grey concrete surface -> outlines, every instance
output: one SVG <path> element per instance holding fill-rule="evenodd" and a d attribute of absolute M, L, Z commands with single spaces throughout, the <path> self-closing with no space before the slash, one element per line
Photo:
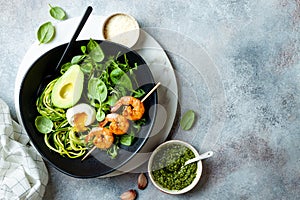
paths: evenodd
<path fill-rule="evenodd" d="M 116 177 L 101 179 L 76 179 L 63 174 L 47 164 L 50 178 L 44 199 L 116 199 L 125 191 L 135 188 L 138 192 L 138 199 L 265 199 L 300 199 L 300 38 L 300 2 L 296 0 L 228 0 L 172 0 L 168 1 L 130 0 L 59 1 L 55 0 L 46 1 L 32 0 L 0 0 L 1 13 L 0 18 L 0 49 L 2 53 L 0 67 L 0 96 L 10 107 L 13 117 L 17 118 L 14 103 L 14 83 L 21 60 L 30 46 L 36 39 L 36 32 L 39 25 L 51 19 L 48 13 L 48 3 L 60 6 L 66 10 L 69 18 L 81 16 L 87 6 L 91 5 L 94 9 L 93 14 L 106 15 L 119 11 L 129 13 L 138 20 L 142 28 L 149 32 L 166 50 L 175 70 L 179 92 L 178 114 L 169 137 L 188 141 L 201 151 L 214 150 L 215 156 L 203 162 L 203 175 L 197 187 L 189 193 L 178 196 L 168 195 L 158 191 L 150 182 L 145 190 L 137 190 L 137 173 L 130 173 Z M 190 131 L 182 131 L 178 124 L 181 114 L 189 109 L 194 109 L 197 114 L 196 123 Z M 191 62 L 190 58 L 197 58 L 197 48 L 203 49 L 214 64 L 215 69 L 205 69 L 201 59 L 197 62 Z"/>

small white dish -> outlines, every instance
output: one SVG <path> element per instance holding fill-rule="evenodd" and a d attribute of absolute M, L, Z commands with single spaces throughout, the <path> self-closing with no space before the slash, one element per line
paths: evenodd
<path fill-rule="evenodd" d="M 130 48 L 134 46 L 138 40 L 140 34 L 139 25 L 136 19 L 130 15 L 129 14 L 121 13 L 116 13 L 107 17 L 103 24 L 102 29 L 102 34 L 104 39 L 107 40 L 117 43 L 121 44 Z"/>
<path fill-rule="evenodd" d="M 196 176 L 192 182 L 191 183 L 191 184 L 182 189 L 178 190 L 170 190 L 164 187 L 155 181 L 152 171 L 153 163 L 155 162 L 154 159 L 155 155 L 162 150 L 168 147 L 170 147 L 174 145 L 182 145 L 188 148 L 194 153 L 195 157 L 198 157 L 199 155 L 198 151 L 191 145 L 185 142 L 178 140 L 171 140 L 166 142 L 165 142 L 160 145 L 155 149 L 150 158 L 148 164 L 148 168 L 149 176 L 151 181 L 154 185 L 155 187 L 164 192 L 170 194 L 181 194 L 185 193 L 189 191 L 195 187 L 199 181 L 202 173 L 202 164 L 201 160 L 197 162 L 197 165 Z"/>

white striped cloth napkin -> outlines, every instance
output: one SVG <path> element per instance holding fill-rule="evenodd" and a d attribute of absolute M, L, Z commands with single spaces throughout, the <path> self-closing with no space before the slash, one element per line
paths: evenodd
<path fill-rule="evenodd" d="M 42 159 L 33 147 L 29 145 L 29 139 L 24 130 L 22 130 L 21 126 L 12 119 L 10 115 L 9 108 L 5 102 L 0 98 L 0 200 L 12 200 L 16 199 L 25 200 L 37 200 L 42 199 L 48 179 L 48 172 Z"/>

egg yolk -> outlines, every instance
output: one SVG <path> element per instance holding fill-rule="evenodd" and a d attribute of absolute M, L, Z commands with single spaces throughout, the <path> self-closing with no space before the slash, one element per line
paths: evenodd
<path fill-rule="evenodd" d="M 88 117 L 86 113 L 82 112 L 83 113 L 78 113 L 74 115 L 74 126 L 77 131 L 80 132 L 86 131 L 88 129 L 85 126 L 86 120 L 87 122 L 87 117 Z"/>

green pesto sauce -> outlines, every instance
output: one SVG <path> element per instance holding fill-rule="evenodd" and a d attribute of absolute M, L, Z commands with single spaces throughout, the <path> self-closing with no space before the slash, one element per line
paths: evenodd
<path fill-rule="evenodd" d="M 194 153 L 188 148 L 184 146 L 179 144 L 175 144 L 167 147 L 159 151 L 154 157 L 153 161 L 152 172 L 154 179 L 158 184 L 167 189 L 172 190 L 180 190 L 186 187 L 192 183 L 196 176 L 197 169 L 197 165 L 198 164 L 194 163 L 184 166 L 184 164 L 186 161 L 195 157 Z"/>

